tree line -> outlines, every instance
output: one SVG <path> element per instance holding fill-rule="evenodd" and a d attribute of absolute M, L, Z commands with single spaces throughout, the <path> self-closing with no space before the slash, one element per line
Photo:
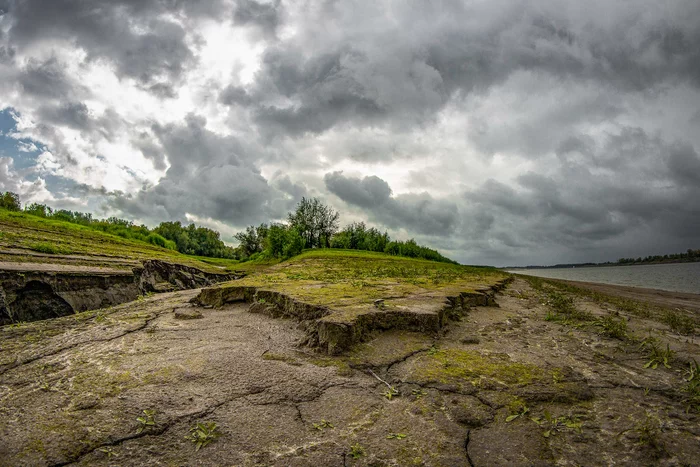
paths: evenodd
<path fill-rule="evenodd" d="M 321 248 L 335 248 L 381 252 L 391 255 L 425 259 L 442 262 L 456 263 L 435 250 L 417 244 L 415 240 L 399 241 L 392 240 L 388 234 L 373 227 L 369 227 L 363 222 L 354 222 L 341 229 L 339 228 L 340 214 L 316 198 L 302 198 L 293 212 L 288 213 L 286 223 L 264 223 L 257 226 L 251 226 L 234 235 L 239 244 L 236 248 L 225 245 L 218 232 L 195 224 L 184 225 L 180 222 L 163 222 L 153 229 L 120 218 L 94 219 L 90 213 L 66 210 L 55 210 L 45 204 L 31 203 L 22 208 L 19 196 L 11 192 L 5 192 L 0 195 L 0 208 L 13 211 L 21 211 L 36 216 L 68 222 L 122 237 L 141 241 L 190 255 L 245 260 L 281 258 L 286 259 L 301 253 L 304 249 Z"/>
<path fill-rule="evenodd" d="M 144 242 L 168 249 L 191 255 L 236 259 L 238 255 L 236 249 L 228 246 L 221 240 L 219 232 L 193 224 L 184 226 L 179 222 L 164 222 L 152 230 L 144 225 L 136 225 L 131 221 L 114 217 L 103 219 L 93 218 L 92 214 L 61 209 L 56 210 L 44 204 L 34 203 L 28 204 L 22 209 L 19 196 L 11 192 L 5 192 L 0 195 L 0 208 L 12 211 L 21 211 L 30 215 L 72 223 L 121 237 Z"/>
<path fill-rule="evenodd" d="M 622 258 L 618 259 L 617 264 L 623 265 L 627 265 L 651 263 L 689 262 L 695 262 L 700 261 L 700 249 L 697 250 L 689 249 L 685 252 L 661 255 L 649 255 L 643 258 L 642 257 L 634 258 Z"/>
<path fill-rule="evenodd" d="M 247 227 L 245 231 L 237 233 L 235 237 L 240 243 L 238 248 L 241 260 L 264 258 L 288 258 L 297 254 L 307 248 L 337 248 L 380 252 L 392 255 L 418 258 L 457 264 L 433 249 L 418 245 L 413 239 L 406 241 L 392 241 L 387 232 L 381 232 L 373 227 L 369 227 L 363 222 L 353 222 L 340 231 L 339 226 L 340 214 L 322 203 L 316 198 L 302 198 L 294 211 L 288 214 L 286 223 L 261 224 Z"/>

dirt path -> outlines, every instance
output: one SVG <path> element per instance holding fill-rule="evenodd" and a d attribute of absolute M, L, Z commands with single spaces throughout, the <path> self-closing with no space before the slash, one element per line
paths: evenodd
<path fill-rule="evenodd" d="M 700 457 L 700 427 L 698 413 L 688 409 L 682 374 L 689 358 L 700 360 L 697 336 L 675 336 L 644 320 L 620 314 L 629 323 L 629 333 L 652 334 L 678 351 L 670 367 L 645 368 L 648 359 L 635 342 L 602 336 L 597 328 L 544 320 L 550 308 L 542 303 L 543 295 L 519 278 L 497 298 L 500 307 L 475 307 L 463 320 L 449 324 L 443 336 L 389 331 L 339 357 L 328 357 L 295 345 L 305 334 L 297 322 L 248 313 L 247 305 L 230 305 L 220 309 L 185 308 L 183 313 L 201 312 L 202 319 L 177 320 L 173 310 L 185 305 L 197 290 L 167 294 L 106 310 L 0 330 L 0 465 L 114 465 L 373 466 L 664 465 L 693 465 Z M 186 437 L 196 423 L 214 422 L 219 437 L 199 450 Z M 576 306 L 598 317 L 610 312 L 599 305 L 576 298 Z"/>

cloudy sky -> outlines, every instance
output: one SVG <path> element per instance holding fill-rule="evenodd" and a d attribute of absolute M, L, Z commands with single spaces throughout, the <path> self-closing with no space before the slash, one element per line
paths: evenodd
<path fill-rule="evenodd" d="M 284 218 L 302 196 L 318 196 L 341 212 L 343 224 L 362 219 L 401 239 L 412 238 L 464 263 L 503 265 L 615 260 L 620 257 L 670 253 L 700 246 L 700 3 L 696 0 L 443 1 L 323 0 L 299 1 L 215 0 L 0 0 L 0 189 L 19 192 L 23 201 L 123 217 L 153 225 L 164 220 L 192 221 L 220 230 L 225 240 L 245 225 Z"/>

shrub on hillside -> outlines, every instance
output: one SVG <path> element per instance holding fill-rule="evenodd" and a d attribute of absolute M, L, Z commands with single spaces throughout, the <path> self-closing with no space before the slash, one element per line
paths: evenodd
<path fill-rule="evenodd" d="M 0 208 L 5 209 L 11 211 L 18 211 L 21 209 L 21 205 L 19 195 L 9 191 L 5 191 L 0 196 Z"/>

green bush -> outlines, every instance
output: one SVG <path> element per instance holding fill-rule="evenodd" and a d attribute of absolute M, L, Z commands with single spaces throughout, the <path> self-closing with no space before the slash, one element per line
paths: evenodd
<path fill-rule="evenodd" d="M 5 191 L 0 196 L 0 208 L 5 209 L 11 211 L 18 211 L 21 209 L 21 205 L 19 197 L 17 194 L 9 191 Z"/>
<path fill-rule="evenodd" d="M 176 250 L 176 246 L 175 242 L 166 239 L 160 235 L 154 233 L 150 233 L 146 238 L 149 243 L 168 249 L 172 250 Z"/>

